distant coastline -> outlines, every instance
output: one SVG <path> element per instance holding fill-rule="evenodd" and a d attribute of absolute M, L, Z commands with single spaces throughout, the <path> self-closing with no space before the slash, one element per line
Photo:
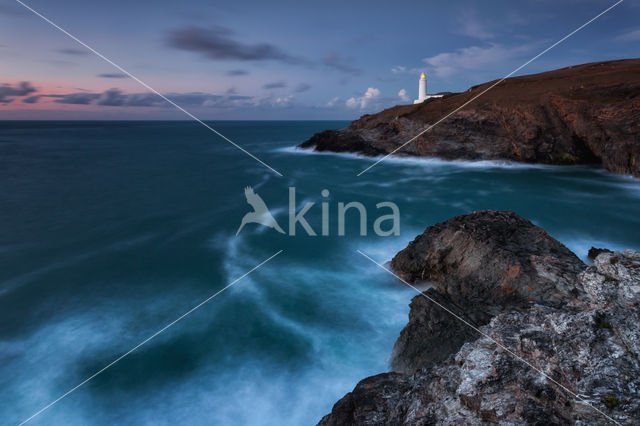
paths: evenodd
<path fill-rule="evenodd" d="M 319 151 L 349 152 L 372 156 L 389 154 L 439 158 L 449 160 L 505 160 L 535 164 L 573 165 L 599 165 L 614 173 L 640 176 L 640 59 L 629 59 L 579 65 L 542 73 L 510 78 L 485 93 L 453 115 L 410 143 L 406 143 L 445 115 L 491 86 L 492 81 L 471 88 L 465 92 L 449 94 L 441 98 L 429 99 L 420 104 L 395 106 L 376 114 L 362 116 L 344 129 L 323 131 L 298 146 Z"/>

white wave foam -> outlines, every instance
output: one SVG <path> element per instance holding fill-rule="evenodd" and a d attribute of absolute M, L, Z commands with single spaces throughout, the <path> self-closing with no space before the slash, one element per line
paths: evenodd
<path fill-rule="evenodd" d="M 523 163 L 506 160 L 447 160 L 434 157 L 425 157 L 394 155 L 385 158 L 385 155 L 372 156 L 368 156 L 361 154 L 355 153 L 324 151 L 315 151 L 311 148 L 301 148 L 294 146 L 292 147 L 277 148 L 274 152 L 293 154 L 313 155 L 324 156 L 334 156 L 352 159 L 363 160 L 373 163 L 384 158 L 383 162 L 394 164 L 424 166 L 430 167 L 447 166 L 454 166 L 483 169 L 548 169 L 552 170 L 565 169 L 572 169 L 578 167 L 588 167 L 586 166 L 570 166 L 539 164 Z"/>

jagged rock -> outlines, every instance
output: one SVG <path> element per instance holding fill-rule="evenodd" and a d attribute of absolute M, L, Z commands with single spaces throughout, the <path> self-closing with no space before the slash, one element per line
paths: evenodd
<path fill-rule="evenodd" d="M 585 290 L 593 300 L 601 304 L 606 304 L 614 302 L 631 307 L 640 306 L 640 254 L 629 249 L 622 252 L 612 252 L 607 250 L 600 253 L 594 260 L 594 267 L 583 272 L 581 279 Z"/>
<path fill-rule="evenodd" d="M 427 280 L 433 283 L 439 291 L 447 294 L 455 300 L 462 300 L 473 303 L 501 305 L 513 301 L 533 301 L 559 305 L 571 297 L 577 296 L 576 277 L 584 268 L 584 264 L 562 244 L 548 235 L 545 231 L 511 211 L 496 211 L 486 210 L 458 216 L 428 228 L 392 259 L 391 266 L 399 276 L 411 283 Z"/>
<path fill-rule="evenodd" d="M 559 306 L 579 296 L 583 290 L 576 286 L 578 274 L 586 267 L 572 252 L 540 228 L 510 211 L 480 211 L 460 216 L 428 228 L 392 259 L 391 266 L 397 274 L 411 284 L 427 280 L 438 290 L 426 293 L 475 326 L 486 324 L 492 317 L 506 309 L 524 308 L 533 303 Z M 402 332 L 394 347 L 391 359 L 392 370 L 407 373 L 442 360 L 468 340 L 469 328 L 421 295 L 413 299 L 409 323 Z"/>
<path fill-rule="evenodd" d="M 640 58 L 579 65 L 538 74 L 509 78 L 482 95 L 445 120 L 400 149 L 402 145 L 494 84 L 489 82 L 473 87 L 466 91 L 428 100 L 420 104 L 395 106 L 376 114 L 362 116 L 344 129 L 325 131 L 316 135 L 299 146 L 320 151 L 353 152 L 368 155 L 386 154 L 396 150 L 396 154 L 468 160 L 507 160 L 531 163 L 562 164 L 601 164 L 612 172 L 640 176 Z"/>
<path fill-rule="evenodd" d="M 336 404 L 332 412 L 321 420 L 320 425 L 357 425 L 390 424 L 396 425 L 459 424 L 608 424 L 612 419 L 623 424 L 640 424 L 640 290 L 640 253 L 629 250 L 618 252 L 603 251 L 596 256 L 593 266 L 582 265 L 579 272 L 573 255 L 567 257 L 563 247 L 558 253 L 556 243 L 551 242 L 557 261 L 564 257 L 569 260 L 566 272 L 557 262 L 551 272 L 562 281 L 561 290 L 539 293 L 540 297 L 530 303 L 511 303 L 512 299 L 499 299 L 507 303 L 488 322 L 465 336 L 466 341 L 458 348 L 448 342 L 447 327 L 457 327 L 434 311 L 439 308 L 423 296 L 418 296 L 411 302 L 410 325 L 433 330 L 424 335 L 416 331 L 409 333 L 417 339 L 431 338 L 431 345 L 438 345 L 436 336 L 442 338 L 440 349 L 431 349 L 441 360 L 417 368 L 409 374 L 386 373 L 366 379 Z M 452 263 L 434 275 L 440 284 L 425 293 L 458 315 L 463 313 L 445 290 L 451 276 L 465 277 Z M 444 238 L 434 249 L 434 243 L 414 244 L 411 250 L 421 262 L 447 243 Z M 485 212 L 480 215 L 505 223 L 519 223 L 525 233 L 531 232 L 529 221 L 515 220 L 511 214 L 489 215 Z M 478 216 L 469 215 L 452 219 L 450 226 L 468 220 L 477 226 Z M 534 283 L 542 282 L 545 289 L 550 290 L 544 279 L 556 279 L 541 273 L 539 278 L 532 274 L 527 278 Z M 517 239 L 523 247 L 510 249 L 518 254 L 538 250 Z M 562 303 L 545 303 L 546 293 L 554 298 L 561 293 L 567 298 Z M 501 288 L 500 275 L 488 274 L 483 278 L 495 277 L 494 288 Z M 434 237 L 441 234 L 442 226 L 422 234 Z M 454 233 L 448 234 L 451 241 L 459 241 Z M 483 288 L 490 292 L 489 281 L 484 281 Z M 428 249 L 425 253 L 417 251 L 418 247 Z M 494 238 L 489 245 L 502 240 Z"/>
<path fill-rule="evenodd" d="M 607 252 L 611 253 L 613 251 L 603 248 L 601 248 L 591 247 L 588 252 L 588 255 L 587 255 L 589 259 L 594 260 L 600 253 Z"/>
<path fill-rule="evenodd" d="M 420 368 L 428 367 L 447 358 L 451 353 L 455 353 L 464 343 L 476 338 L 476 332 L 446 311 L 432 302 L 434 300 L 476 327 L 487 322 L 489 317 L 484 310 L 476 310 L 470 309 L 467 303 L 457 304 L 447 295 L 439 292 L 432 288 L 423 292 L 427 297 L 417 296 L 412 299 L 410 306 L 409 321 L 400 334 L 394 346 L 390 360 L 393 371 L 407 373 L 411 373 Z"/>
<path fill-rule="evenodd" d="M 410 388 L 407 378 L 400 374 L 394 373 L 384 373 L 362 380 L 354 390 L 346 395 L 334 405 L 332 412 L 323 419 L 320 424 L 337 426 L 349 424 L 375 425 L 380 424 L 388 424 L 392 419 L 402 415 L 404 410 L 398 402 Z"/>

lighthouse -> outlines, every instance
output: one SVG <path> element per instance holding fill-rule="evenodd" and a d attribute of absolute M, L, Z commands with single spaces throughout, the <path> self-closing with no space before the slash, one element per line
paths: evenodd
<path fill-rule="evenodd" d="M 419 96 L 418 98 L 420 102 L 426 99 L 427 93 L 427 83 L 426 76 L 423 72 L 420 77 L 419 84 Z"/>
<path fill-rule="evenodd" d="M 424 72 L 420 74 L 419 85 L 419 90 L 418 99 L 414 100 L 414 104 L 418 104 L 423 102 L 425 100 L 431 98 L 438 97 L 442 97 L 442 94 L 430 95 L 427 94 L 427 81 L 425 73 Z"/>

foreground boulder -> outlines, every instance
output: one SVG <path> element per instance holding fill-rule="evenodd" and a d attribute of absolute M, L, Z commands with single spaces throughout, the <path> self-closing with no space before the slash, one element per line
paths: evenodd
<path fill-rule="evenodd" d="M 410 320 L 394 347 L 395 372 L 382 374 L 365 379 L 335 405 L 331 413 L 321 420 L 320 425 L 422 424 L 606 424 L 614 421 L 625 424 L 638 424 L 640 420 L 640 346 L 640 253 L 634 251 L 612 252 L 604 249 L 595 253 L 594 266 L 584 265 L 566 248 L 529 222 L 510 212 L 475 212 L 429 228 L 393 259 L 391 266 L 408 282 L 424 286 L 423 280 L 431 280 L 432 287 L 423 295 L 416 295 L 411 304 Z M 521 272 L 507 275 L 511 292 L 504 294 L 505 276 L 499 272 L 517 266 Z M 437 302 L 479 329 L 479 333 L 432 302 Z M 455 288 L 475 300 L 469 304 L 463 296 L 453 294 Z M 539 264 L 546 257 L 548 264 Z"/>
<path fill-rule="evenodd" d="M 367 155 L 387 154 L 395 150 L 395 154 L 469 160 L 506 160 L 530 163 L 561 164 L 600 164 L 612 172 L 640 176 L 640 58 L 579 65 L 543 73 L 509 78 L 485 93 L 407 145 L 400 147 L 441 119 L 492 86 L 496 82 L 489 82 L 473 87 L 462 93 L 455 93 L 428 100 L 420 104 L 396 106 L 375 114 L 365 115 L 344 129 L 323 131 L 299 146 L 319 151 L 352 152 Z"/>
<path fill-rule="evenodd" d="M 428 228 L 392 259 L 391 266 L 398 275 L 413 285 L 427 280 L 435 287 L 426 291 L 428 297 L 415 297 L 411 303 L 410 320 L 395 344 L 391 362 L 394 371 L 410 373 L 417 368 L 428 366 L 443 360 L 473 336 L 473 330 L 431 301 L 435 300 L 475 326 L 486 324 L 492 317 L 508 309 L 525 308 L 535 303 L 558 307 L 583 294 L 577 278 L 585 266 L 573 253 L 539 227 L 510 211 L 481 211 L 459 216 Z"/>

